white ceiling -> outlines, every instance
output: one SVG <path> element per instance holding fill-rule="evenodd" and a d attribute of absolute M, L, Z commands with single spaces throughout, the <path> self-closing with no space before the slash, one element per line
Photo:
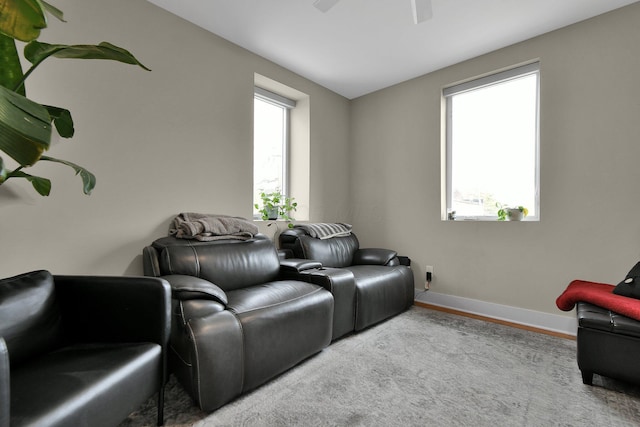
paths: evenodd
<path fill-rule="evenodd" d="M 433 18 L 417 25 L 413 23 L 411 0 L 341 0 L 325 14 L 313 6 L 314 0 L 147 0 L 215 34 L 351 99 L 480 55 L 630 4 L 639 0 L 432 0 Z"/>

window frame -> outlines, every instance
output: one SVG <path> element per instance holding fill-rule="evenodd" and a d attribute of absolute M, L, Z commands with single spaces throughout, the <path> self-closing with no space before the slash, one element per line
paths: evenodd
<path fill-rule="evenodd" d="M 442 91 L 442 97 L 444 105 L 445 119 L 444 152 L 445 158 L 443 164 L 445 171 L 443 171 L 444 184 L 443 189 L 444 194 L 443 199 L 442 220 L 450 220 L 449 214 L 452 209 L 453 190 L 452 185 L 453 160 L 452 155 L 453 142 L 452 137 L 452 98 L 456 95 L 488 87 L 531 75 L 536 75 L 535 135 L 535 156 L 534 173 L 535 187 L 534 192 L 535 214 L 527 216 L 526 221 L 540 221 L 540 215 L 540 60 L 535 61 L 472 79 L 446 87 Z M 460 220 L 497 221 L 497 215 L 458 216 L 454 218 Z"/>
<path fill-rule="evenodd" d="M 289 161 L 291 145 L 291 110 L 296 107 L 296 101 L 283 96 L 260 87 L 254 85 L 254 104 L 257 99 L 283 109 L 283 119 L 282 130 L 283 134 L 282 141 L 282 186 L 279 190 L 282 194 L 289 196 L 290 180 L 290 166 Z M 254 196 L 259 189 L 255 188 L 255 179 L 253 185 Z M 260 215 L 256 214 L 254 207 L 254 217 L 259 219 Z M 254 154 L 255 152 L 255 134 L 254 136 Z M 254 171 L 256 160 L 254 157 Z M 272 191 L 265 189 L 268 192 Z"/>

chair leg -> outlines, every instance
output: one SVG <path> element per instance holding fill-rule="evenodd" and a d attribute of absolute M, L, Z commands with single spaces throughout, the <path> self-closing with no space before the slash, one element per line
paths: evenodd
<path fill-rule="evenodd" d="M 593 381 L 593 372 L 581 371 L 582 375 L 583 384 L 588 385 L 592 385 Z"/>
<path fill-rule="evenodd" d="M 164 406 L 164 392 L 165 386 L 164 382 L 163 382 L 160 387 L 158 394 L 158 398 L 157 419 L 157 426 L 163 426 L 164 422 L 164 416 L 163 412 Z"/>

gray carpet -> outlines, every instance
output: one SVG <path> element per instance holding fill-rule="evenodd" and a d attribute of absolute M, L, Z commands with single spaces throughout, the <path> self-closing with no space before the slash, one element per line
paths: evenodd
<path fill-rule="evenodd" d="M 462 426 L 640 426 L 640 388 L 595 375 L 593 387 L 583 385 L 575 359 L 576 342 L 414 306 L 407 312 L 360 333 L 341 339 L 305 362 L 254 391 L 241 397 L 210 414 L 203 413 L 194 406 L 173 377 L 167 386 L 166 426 Z M 121 426 L 155 425 L 155 401 L 149 401 L 140 411 L 131 415 Z"/>

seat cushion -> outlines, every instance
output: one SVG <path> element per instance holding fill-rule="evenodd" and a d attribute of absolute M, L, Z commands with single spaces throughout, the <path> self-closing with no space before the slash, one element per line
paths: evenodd
<path fill-rule="evenodd" d="M 63 348 L 32 360 L 11 371 L 11 426 L 115 426 L 158 390 L 160 385 L 161 359 L 161 346 L 149 343 L 136 344 L 80 345 Z"/>
<path fill-rule="evenodd" d="M 584 302 L 577 303 L 577 315 L 579 327 L 595 329 L 618 334 L 636 337 L 640 337 L 640 321 L 635 320 L 598 306 Z"/>
<path fill-rule="evenodd" d="M 330 292 L 319 286 L 299 281 L 275 281 L 260 285 L 228 292 L 228 309 L 236 315 L 242 326 L 245 368 L 243 391 L 253 389 L 329 345 L 332 335 L 333 313 L 333 297 Z"/>
<path fill-rule="evenodd" d="M 392 267 L 373 265 L 358 265 L 344 268 L 353 273 L 355 278 L 356 294 L 356 309 L 355 330 L 358 331 L 404 311 L 413 303 L 413 274 L 407 266 L 396 266 Z"/>

